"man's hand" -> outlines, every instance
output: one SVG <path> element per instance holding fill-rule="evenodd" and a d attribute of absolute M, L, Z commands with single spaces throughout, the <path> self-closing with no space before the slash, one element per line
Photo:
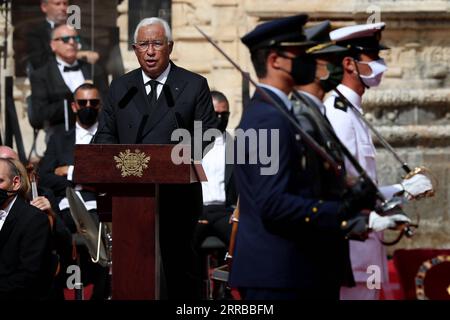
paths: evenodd
<path fill-rule="evenodd" d="M 61 166 L 56 168 L 54 172 L 55 172 L 56 175 L 61 176 L 67 176 L 68 172 L 68 170 L 69 166 L 65 165 L 66 166 Z"/>
<path fill-rule="evenodd" d="M 403 188 L 405 193 L 405 197 L 409 200 L 413 199 L 424 194 L 424 193 L 433 189 L 432 181 L 426 176 L 419 173 L 412 176 L 411 178 L 403 180 L 401 184 Z"/>
<path fill-rule="evenodd" d="M 98 60 L 99 59 L 99 55 L 97 52 L 93 51 L 82 50 L 77 52 L 77 59 L 85 60 L 89 63 L 91 64 L 95 64 Z"/>
<path fill-rule="evenodd" d="M 369 228 L 373 230 L 374 231 L 382 231 L 391 228 L 395 228 L 399 225 L 401 224 L 410 223 L 411 221 L 408 217 L 403 214 L 395 214 L 387 216 L 381 216 L 376 213 L 377 212 L 371 211 L 369 217 Z"/>
<path fill-rule="evenodd" d="M 51 209 L 51 205 L 49 201 L 46 197 L 42 196 L 38 196 L 33 200 L 29 203 L 32 205 L 43 211 L 45 211 Z"/>

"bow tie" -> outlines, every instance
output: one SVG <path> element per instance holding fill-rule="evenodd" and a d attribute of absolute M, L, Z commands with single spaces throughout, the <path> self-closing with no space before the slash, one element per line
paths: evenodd
<path fill-rule="evenodd" d="M 63 72 L 67 72 L 76 71 L 80 70 L 80 66 L 78 65 L 74 65 L 76 66 L 64 66 Z"/>

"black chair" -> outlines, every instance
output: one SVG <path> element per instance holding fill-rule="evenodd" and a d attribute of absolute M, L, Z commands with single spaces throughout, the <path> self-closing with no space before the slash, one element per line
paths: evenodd
<path fill-rule="evenodd" d="M 223 253 L 226 251 L 226 247 L 225 243 L 215 236 L 208 236 L 201 244 L 202 259 L 204 260 L 203 273 L 204 290 L 203 291 L 205 299 L 210 300 L 215 300 L 215 294 L 217 291 L 215 284 L 211 276 L 213 269 L 219 266 L 223 262 L 225 254 Z"/>

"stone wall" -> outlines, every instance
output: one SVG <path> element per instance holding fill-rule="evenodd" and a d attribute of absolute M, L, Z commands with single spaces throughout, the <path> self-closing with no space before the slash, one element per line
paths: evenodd
<path fill-rule="evenodd" d="M 359 23 L 375 22 L 379 18 L 387 24 L 382 40 L 392 49 L 383 53 L 389 68 L 380 87 L 368 91 L 364 98 L 366 117 L 374 123 L 378 129 L 397 149 L 399 153 L 411 167 L 425 165 L 431 168 L 439 183 L 436 197 L 406 205 L 406 211 L 414 217 L 420 212 L 420 226 L 415 237 L 410 240 L 404 240 L 390 250 L 401 247 L 450 247 L 449 196 L 448 186 L 450 147 L 450 90 L 449 86 L 450 42 L 448 35 L 450 31 L 450 1 L 401 0 L 397 1 L 345 1 L 249 0 L 174 0 L 172 12 L 175 47 L 173 58 L 178 64 L 206 76 L 211 87 L 223 91 L 229 97 L 231 105 L 230 127 L 237 126 L 242 111 L 241 90 L 241 76 L 214 48 L 203 39 L 193 26 L 197 25 L 210 36 L 245 70 L 254 75 L 246 48 L 240 43 L 239 38 L 260 22 L 277 17 L 303 12 L 309 13 L 311 23 L 330 19 L 334 28 Z M 381 184 L 398 182 L 403 174 L 399 165 L 388 152 L 379 146 L 378 151 L 379 180 Z"/>
<path fill-rule="evenodd" d="M 419 165 L 429 166 L 439 182 L 436 198 L 409 204 L 406 209 L 413 217 L 420 213 L 420 227 L 414 239 L 400 242 L 396 247 L 450 247 L 449 201 L 450 193 L 448 188 L 450 156 L 450 79 L 449 75 L 450 57 L 450 0 L 401 0 L 393 1 L 357 0 L 314 0 L 309 1 L 289 0 L 173 0 L 172 13 L 173 32 L 175 44 L 172 58 L 178 65 L 202 74 L 208 79 L 211 88 L 223 91 L 230 100 L 231 108 L 230 129 L 238 124 L 242 111 L 241 76 L 194 28 L 195 24 L 209 35 L 245 70 L 255 78 L 247 50 L 238 39 L 259 23 L 273 18 L 303 12 L 309 13 L 311 23 L 331 19 L 334 28 L 359 23 L 373 22 L 378 18 L 388 23 L 382 39 L 392 49 L 383 53 L 389 67 L 381 86 L 376 89 L 370 89 L 364 97 L 366 116 L 397 149 L 400 155 L 413 167 Z M 378 148 L 379 179 L 381 184 L 398 182 L 402 174 L 400 166 L 386 150 Z M 128 0 L 118 6 L 118 25 L 121 29 L 121 49 L 125 67 L 127 71 L 138 66 L 133 52 L 127 49 L 127 14 Z M 16 83 L 15 98 L 28 152 L 31 136 L 23 102 L 29 91 L 27 80 L 17 78 Z M 41 142 L 39 150 L 44 150 Z"/>

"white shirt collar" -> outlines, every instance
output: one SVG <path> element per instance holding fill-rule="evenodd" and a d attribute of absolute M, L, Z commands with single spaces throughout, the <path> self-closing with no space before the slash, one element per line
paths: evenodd
<path fill-rule="evenodd" d="M 47 18 L 46 17 L 46 21 L 50 24 L 52 30 L 53 28 L 54 30 L 55 24 L 55 22 Z"/>
<path fill-rule="evenodd" d="M 310 93 L 305 91 L 300 90 L 298 91 L 305 95 L 309 98 L 314 101 L 319 108 L 322 114 L 325 114 L 325 108 L 322 101 L 315 96 Z"/>
<path fill-rule="evenodd" d="M 155 79 L 152 80 L 155 80 L 162 84 L 165 84 L 166 81 L 171 68 L 171 64 L 169 63 L 166 69 Z M 149 81 L 153 79 L 149 77 L 145 74 L 143 70 L 142 71 L 142 75 L 144 84 L 145 86 L 148 82 Z"/>
<path fill-rule="evenodd" d="M 73 64 L 69 64 L 61 59 L 60 57 L 56 56 L 56 60 L 59 68 L 61 69 L 65 66 L 72 67 L 78 65 L 78 61 L 76 60 Z"/>
<path fill-rule="evenodd" d="M 274 93 L 282 100 L 286 107 L 289 111 L 292 110 L 292 106 L 291 102 L 289 98 L 284 92 L 277 88 L 266 84 L 263 84 L 259 83 L 258 86 L 265 88 L 273 92 Z"/>
<path fill-rule="evenodd" d="M 84 128 L 80 126 L 78 122 L 77 121 L 75 125 L 76 127 L 76 138 L 78 138 L 82 139 L 87 135 L 92 136 L 90 137 L 94 136 L 97 130 L 98 126 L 98 122 L 97 122 L 93 125 L 87 129 Z"/>
<path fill-rule="evenodd" d="M 0 215 L 1 217 L 0 221 L 5 221 L 9 213 L 17 198 L 17 194 L 4 210 L 0 209 L 0 211 L 2 214 Z M 3 214 L 6 213 L 5 215 Z"/>
<path fill-rule="evenodd" d="M 362 97 L 359 95 L 354 91 L 348 87 L 342 84 L 339 84 L 337 88 L 358 110 L 360 113 L 364 113 L 361 107 Z M 337 96 L 337 92 L 333 92 L 333 94 Z"/>

